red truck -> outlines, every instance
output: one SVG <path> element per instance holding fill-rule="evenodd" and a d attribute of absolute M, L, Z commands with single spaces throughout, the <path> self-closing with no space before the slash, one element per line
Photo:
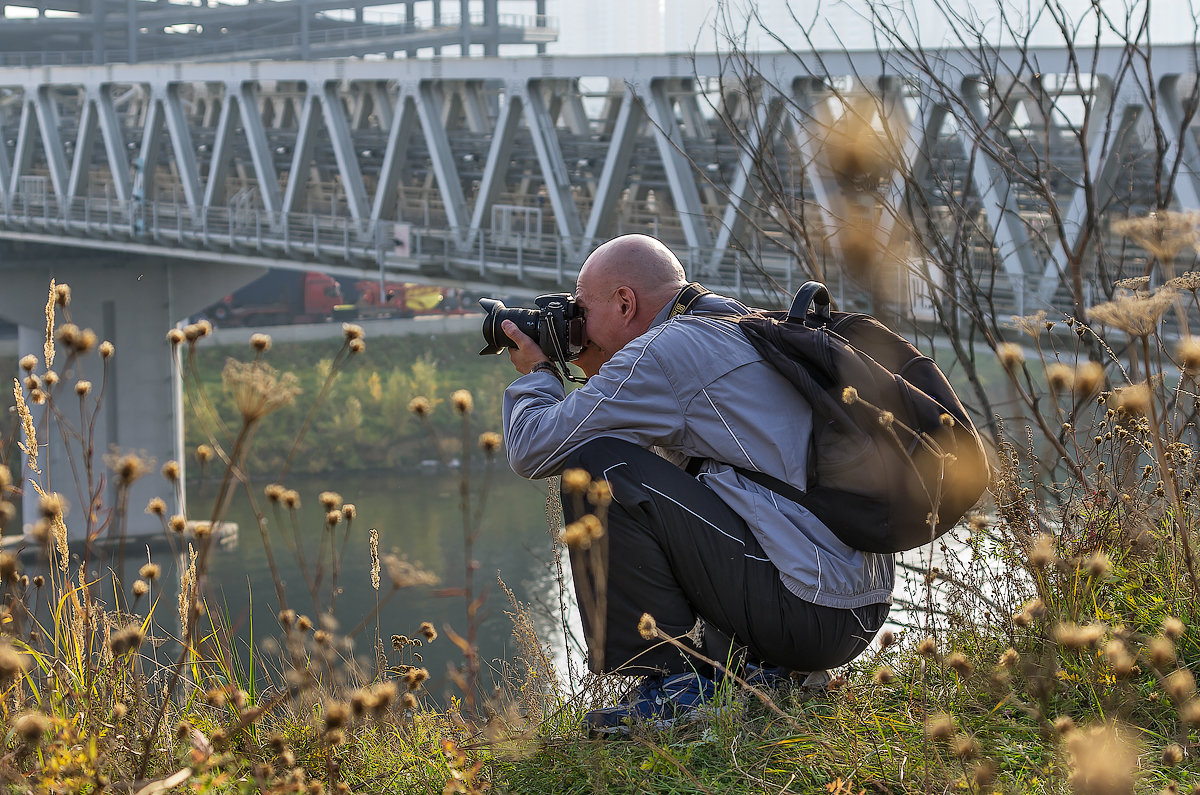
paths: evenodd
<path fill-rule="evenodd" d="M 263 277 L 231 294 L 205 310 L 204 314 L 218 325 L 234 325 L 255 326 L 321 322 L 343 314 L 342 308 L 345 304 L 339 284 L 332 276 L 318 271 L 303 272 L 282 270 L 273 270 Z"/>

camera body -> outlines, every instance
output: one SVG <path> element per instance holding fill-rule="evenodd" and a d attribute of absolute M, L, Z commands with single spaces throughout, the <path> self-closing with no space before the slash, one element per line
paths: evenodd
<path fill-rule="evenodd" d="M 504 320 L 512 320 L 524 334 L 536 340 L 548 358 L 561 364 L 577 359 L 585 346 L 584 317 L 581 307 L 570 293 L 555 293 L 538 296 L 534 299 L 535 309 L 519 308 L 508 308 L 500 300 L 480 297 L 479 302 L 485 313 L 482 330 L 486 345 L 479 354 L 498 354 L 517 345 L 499 327 Z"/>

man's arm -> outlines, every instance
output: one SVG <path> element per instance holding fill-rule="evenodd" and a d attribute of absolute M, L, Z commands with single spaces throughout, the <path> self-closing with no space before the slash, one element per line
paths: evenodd
<path fill-rule="evenodd" d="M 656 358 L 646 350 L 646 344 L 658 333 L 654 329 L 620 351 L 579 389 L 564 397 L 563 385 L 547 373 L 535 373 L 514 381 L 505 392 L 503 416 L 508 457 L 513 470 L 524 477 L 539 478 L 559 474 L 564 460 L 578 445 L 603 436 L 621 439 L 647 447 L 652 445 L 675 446 L 682 436 L 685 422 L 680 402 Z"/>

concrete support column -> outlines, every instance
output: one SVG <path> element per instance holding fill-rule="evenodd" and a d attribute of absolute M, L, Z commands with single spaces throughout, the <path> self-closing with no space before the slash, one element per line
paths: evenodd
<path fill-rule="evenodd" d="M 184 465 L 181 385 L 165 333 L 177 323 L 265 272 L 261 268 L 167 260 L 103 258 L 43 261 L 34 254 L 22 263 L 18 256 L 5 256 L 1 277 L 6 288 L 0 292 L 0 316 L 18 324 L 20 355 L 35 354 L 39 361 L 35 374 L 45 373 L 43 347 L 49 279 L 71 285 L 70 321 L 115 345 L 115 354 L 105 363 L 95 348 L 83 356 L 73 356 L 58 343 L 52 368 L 61 378 L 52 393 L 53 404 L 67 424 L 65 428 L 44 406 L 30 405 L 37 429 L 39 481 L 45 490 L 61 492 L 70 504 L 67 528 L 71 539 L 81 539 L 86 531 L 87 471 L 89 456 L 79 430 L 93 422 L 90 458 L 93 490 L 104 484 L 100 494 L 105 512 L 115 506 L 115 478 L 103 459 L 112 452 L 135 452 L 154 463 L 153 470 L 131 487 L 125 524 L 127 536 L 162 533 L 160 520 L 143 512 L 151 497 L 163 497 L 172 513 L 186 513 L 182 493 L 178 500 L 158 470 L 169 459 Z M 25 489 L 24 522 L 30 524 L 37 519 L 38 501 L 32 488 Z M 92 381 L 93 390 L 85 400 L 87 420 L 81 419 L 80 401 L 74 386 L 81 379 Z M 56 318 L 56 327 L 66 322 L 60 309 Z M 96 410 L 102 384 L 105 391 Z"/>

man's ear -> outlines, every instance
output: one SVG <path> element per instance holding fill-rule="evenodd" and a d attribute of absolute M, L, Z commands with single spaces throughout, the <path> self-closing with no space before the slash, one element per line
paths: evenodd
<path fill-rule="evenodd" d="M 616 296 L 618 303 L 618 309 L 621 315 L 623 321 L 627 323 L 633 320 L 637 313 L 637 297 L 635 292 L 628 286 L 620 286 L 616 292 Z"/>

